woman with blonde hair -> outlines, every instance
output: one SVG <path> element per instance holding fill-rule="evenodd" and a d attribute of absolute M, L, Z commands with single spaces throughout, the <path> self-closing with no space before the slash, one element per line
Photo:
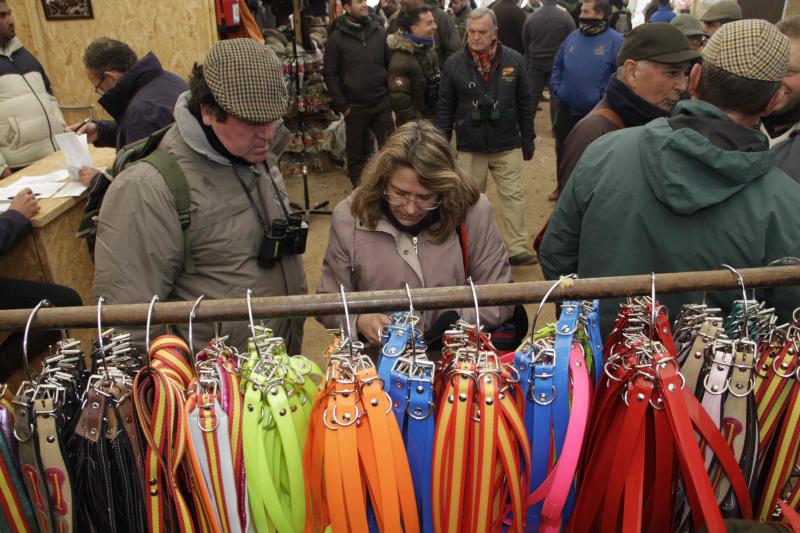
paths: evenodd
<path fill-rule="evenodd" d="M 508 283 L 512 281 L 506 248 L 496 225 L 490 203 L 471 178 L 458 167 L 450 146 L 439 130 L 427 120 L 405 123 L 390 138 L 364 169 L 360 184 L 350 196 L 338 204 L 333 213 L 329 240 L 317 293 L 337 293 L 341 283 L 347 292 L 398 289 L 406 282 L 411 288 L 461 286 L 469 275 L 476 284 Z M 428 341 L 434 341 L 459 316 L 470 322 L 475 320 L 474 309 L 422 311 L 421 327 Z M 387 315 L 376 313 L 351 316 L 357 331 L 373 346 L 380 346 L 379 329 L 390 322 Z M 497 327 L 512 316 L 513 306 L 481 308 L 481 322 L 488 330 Z M 326 316 L 317 319 L 327 327 L 338 327 L 340 317 Z"/>

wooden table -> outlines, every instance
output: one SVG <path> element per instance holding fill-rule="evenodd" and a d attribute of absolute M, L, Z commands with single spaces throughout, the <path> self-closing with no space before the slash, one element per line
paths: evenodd
<path fill-rule="evenodd" d="M 86 193 L 80 198 L 40 199 L 40 212 L 31 219 L 33 232 L 15 244 L 6 256 L 0 257 L 0 277 L 53 283 L 67 286 L 76 290 L 85 304 L 91 303 L 92 299 L 94 268 L 84 240 L 76 237 L 78 227 L 83 215 Z M 55 152 L 0 181 L 0 186 L 7 186 L 24 176 L 41 175 L 66 167 L 62 152 Z M 90 145 L 89 149 L 94 165 L 100 167 L 111 166 L 116 152 L 111 148 L 96 148 Z"/>

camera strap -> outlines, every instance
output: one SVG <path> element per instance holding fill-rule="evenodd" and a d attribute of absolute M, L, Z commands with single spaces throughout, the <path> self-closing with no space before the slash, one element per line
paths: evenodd
<path fill-rule="evenodd" d="M 261 193 L 259 183 L 260 172 L 252 166 L 250 168 L 255 177 L 254 182 L 257 190 L 261 199 L 262 207 L 264 211 L 263 216 L 254 199 L 248 186 L 247 186 L 234 165 L 233 169 L 238 181 L 245 193 L 260 223 L 265 234 L 267 234 L 270 226 L 267 221 L 269 220 L 269 213 L 266 206 L 266 202 L 261 197 Z"/>

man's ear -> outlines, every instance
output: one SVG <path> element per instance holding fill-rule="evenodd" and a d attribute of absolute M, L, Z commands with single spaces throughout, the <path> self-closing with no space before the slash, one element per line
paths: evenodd
<path fill-rule="evenodd" d="M 702 70 L 702 63 L 696 63 L 692 68 L 689 75 L 689 82 L 688 91 L 689 95 L 693 98 L 698 98 L 697 90 Z"/>
<path fill-rule="evenodd" d="M 759 116 L 764 117 L 771 115 L 778 107 L 784 103 L 787 97 L 786 91 L 784 86 L 780 86 L 775 92 L 767 105 L 766 109 Z"/>
<path fill-rule="evenodd" d="M 637 84 L 637 75 L 638 67 L 637 62 L 631 59 L 626 59 L 622 66 L 623 75 L 624 79 L 622 81 L 632 89 L 636 88 Z"/>
<path fill-rule="evenodd" d="M 213 121 L 212 115 L 208 112 L 206 104 L 200 104 L 200 112 L 203 124 L 207 126 L 211 126 Z"/>
<path fill-rule="evenodd" d="M 119 80 L 124 74 L 125 73 L 115 70 L 108 70 L 103 73 L 106 77 L 110 79 L 116 84 Z"/>

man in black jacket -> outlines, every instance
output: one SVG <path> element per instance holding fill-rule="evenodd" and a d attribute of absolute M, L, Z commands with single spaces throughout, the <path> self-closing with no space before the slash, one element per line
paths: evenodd
<path fill-rule="evenodd" d="M 530 241 L 524 218 L 524 189 L 521 175 L 522 159 L 531 160 L 534 152 L 534 136 L 532 116 L 532 101 L 528 86 L 524 60 L 521 55 L 497 41 L 497 26 L 494 12 L 485 8 L 478 8 L 469 14 L 467 33 L 467 46 L 455 54 L 446 62 L 440 87 L 436 124 L 449 140 L 454 127 L 457 135 L 458 160 L 463 169 L 475 179 L 482 191 L 486 189 L 487 174 L 491 170 L 502 204 L 495 210 L 500 212 L 510 261 L 514 265 L 535 263 L 536 259 L 529 251 Z"/>
<path fill-rule="evenodd" d="M 344 0 L 343 5 L 346 14 L 335 21 L 335 28 L 325 45 L 323 75 L 332 99 L 333 110 L 342 113 L 345 119 L 346 133 L 347 173 L 354 187 L 358 184 L 361 172 L 368 158 L 370 137 L 367 133 L 370 129 L 380 147 L 394 130 L 389 98 L 388 81 L 388 48 L 386 42 L 386 31 L 368 16 L 368 6 L 366 0 Z"/>
<path fill-rule="evenodd" d="M 523 27 L 522 37 L 523 45 L 527 59 L 528 79 L 533 99 L 533 109 L 534 119 L 541 98 L 543 89 L 548 86 L 555 56 L 561 44 L 575 28 L 574 21 L 569 13 L 557 5 L 556 0 L 544 0 L 542 7 L 527 17 Z M 557 98 L 551 94 L 551 123 L 557 103 Z"/>
<path fill-rule="evenodd" d="M 119 150 L 126 145 L 146 137 L 173 122 L 173 110 L 179 95 L 189 89 L 188 83 L 176 75 L 163 69 L 157 57 L 151 52 L 139 60 L 135 52 L 125 43 L 105 37 L 101 37 L 92 42 L 84 52 L 83 59 L 87 78 L 101 98 L 98 103 L 113 117 L 114 121 L 102 120 L 89 122 L 77 129 L 78 133 L 86 133 L 88 141 L 99 147 L 114 147 Z M 97 174 L 97 170 L 86 167 L 80 170 L 81 181 L 88 186 Z"/>

